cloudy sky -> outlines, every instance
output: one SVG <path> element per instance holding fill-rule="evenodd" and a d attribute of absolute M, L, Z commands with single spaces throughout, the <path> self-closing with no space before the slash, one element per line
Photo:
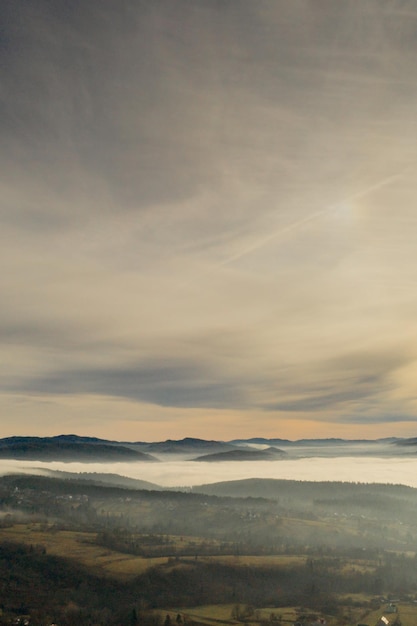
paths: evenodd
<path fill-rule="evenodd" d="M 102 0 L 2 0 L 1 10 L 0 274 L 0 435 L 75 433 L 140 441 L 190 436 L 221 439 L 259 435 L 291 438 L 413 436 L 417 431 L 417 5 L 404 0 Z"/>

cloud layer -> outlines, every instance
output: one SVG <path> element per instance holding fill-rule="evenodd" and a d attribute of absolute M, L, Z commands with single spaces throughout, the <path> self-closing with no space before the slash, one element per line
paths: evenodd
<path fill-rule="evenodd" d="M 0 18 L 5 27 L 1 54 L 1 242 L 0 374 L 3 435 L 76 432 L 121 438 L 154 439 L 191 435 L 223 438 L 256 434 L 289 437 L 412 434 L 417 411 L 414 382 L 417 371 L 417 253 L 415 107 L 417 92 L 417 13 L 413 2 L 371 0 L 365 3 L 320 0 L 160 1 L 105 0 L 84 2 L 6 0 L 0 7 Z"/>

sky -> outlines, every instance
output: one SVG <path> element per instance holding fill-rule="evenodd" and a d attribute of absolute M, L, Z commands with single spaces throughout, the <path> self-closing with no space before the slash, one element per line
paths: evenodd
<path fill-rule="evenodd" d="M 257 436 L 286 438 L 416 436 L 417 423 L 417 5 L 407 0 L 104 0 L 3 0 L 0 5 L 0 184 L 0 415 L 0 436 L 74 433 L 130 441 L 153 441 L 190 436 L 216 440 Z"/>

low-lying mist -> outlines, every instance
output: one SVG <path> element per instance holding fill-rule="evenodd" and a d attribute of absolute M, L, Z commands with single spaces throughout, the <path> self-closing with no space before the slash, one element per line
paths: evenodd
<path fill-rule="evenodd" d="M 46 473 L 52 470 L 79 473 L 100 473 L 117 474 L 131 478 L 143 480 L 165 487 L 191 487 L 196 485 L 233 480 L 253 478 L 268 478 L 316 481 L 333 481 L 400 484 L 417 487 L 417 458 L 337 457 L 339 458 L 312 458 L 291 460 L 265 461 L 204 463 L 185 460 L 170 460 L 153 463 L 140 462 L 118 463 L 45 462 L 0 460 L 0 475 L 19 473 Z"/>

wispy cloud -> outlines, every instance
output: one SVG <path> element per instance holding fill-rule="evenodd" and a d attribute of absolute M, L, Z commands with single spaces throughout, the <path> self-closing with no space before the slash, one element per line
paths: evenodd
<path fill-rule="evenodd" d="M 201 2 L 46 2 L 26 3 L 3 1 L 0 18 L 5 27 L 1 56 L 0 242 L 2 307 L 0 312 L 1 406 L 10 418 L 3 434 L 32 431 L 60 432 L 71 417 L 89 434 L 106 414 L 106 436 L 111 435 L 114 403 L 124 415 L 126 430 L 146 423 L 147 439 L 157 436 L 163 422 L 169 436 L 205 433 L 243 427 L 248 434 L 277 431 L 284 436 L 297 437 L 302 427 L 333 434 L 365 425 L 388 428 L 390 415 L 395 429 L 411 429 L 417 409 L 413 396 L 417 344 L 415 338 L 417 267 L 416 259 L 415 104 L 417 94 L 415 8 L 411 2 L 324 3 L 312 0 L 225 3 Z"/>

